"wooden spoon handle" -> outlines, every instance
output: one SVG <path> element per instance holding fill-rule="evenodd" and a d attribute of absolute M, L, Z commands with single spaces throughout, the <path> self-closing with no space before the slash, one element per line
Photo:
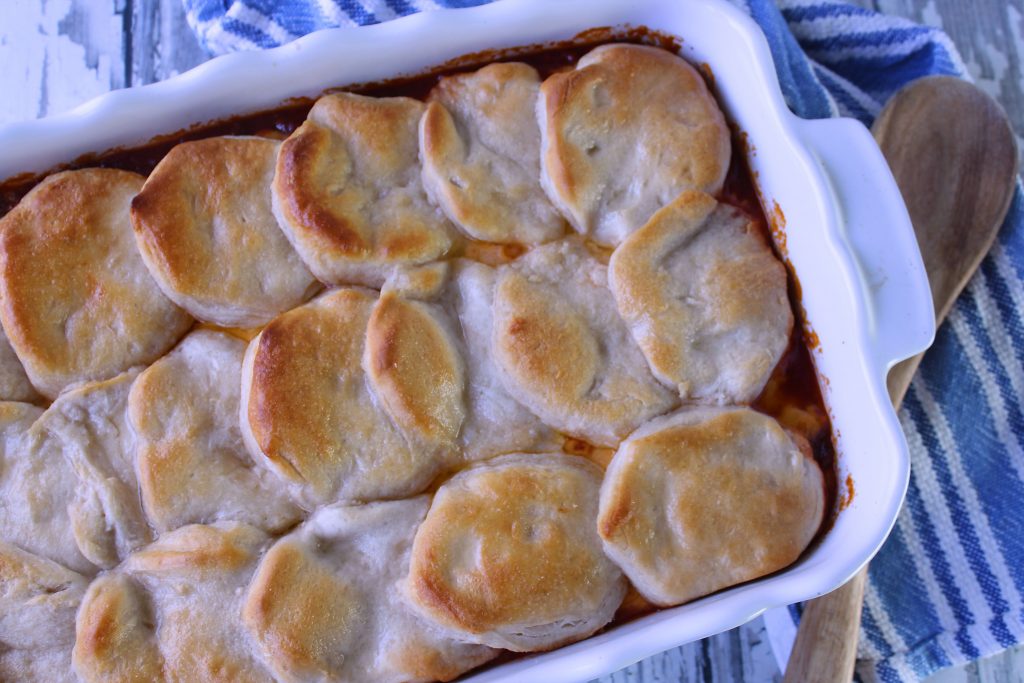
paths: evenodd
<path fill-rule="evenodd" d="M 809 602 L 804 609 L 794 647 L 785 672 L 784 683 L 826 683 L 852 680 L 854 669 L 864 589 L 867 571 L 865 566 L 852 579 L 831 593 Z M 822 677 L 825 672 L 829 672 L 826 678 Z"/>

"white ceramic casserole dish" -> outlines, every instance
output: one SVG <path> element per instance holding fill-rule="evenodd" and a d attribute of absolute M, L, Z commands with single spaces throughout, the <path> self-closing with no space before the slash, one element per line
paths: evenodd
<path fill-rule="evenodd" d="M 875 553 L 893 525 L 907 484 L 909 465 L 906 443 L 886 393 L 885 376 L 891 364 L 926 349 L 934 334 L 931 296 L 909 219 L 885 161 L 864 126 L 850 120 L 805 121 L 792 115 L 783 103 L 766 40 L 752 20 L 720 0 L 506 0 L 481 7 L 420 14 L 374 26 L 320 31 L 279 49 L 224 56 L 160 84 L 109 93 L 64 115 L 0 128 L 0 178 L 45 170 L 83 154 L 142 143 L 150 138 L 211 120 L 275 107 L 292 97 L 317 95 L 326 88 L 416 74 L 467 53 L 566 40 L 594 27 L 641 26 L 680 38 L 682 56 L 711 66 L 720 103 L 750 141 L 749 161 L 768 216 L 785 216 L 783 252 L 800 280 L 805 317 L 820 343 L 811 349 L 836 437 L 841 495 L 848 475 L 857 493 L 819 544 L 786 571 L 627 623 L 572 646 L 496 666 L 469 678 L 476 683 L 503 681 L 582 681 L 604 674 L 657 652 L 734 627 L 770 608 L 817 596 L 841 584 Z"/>

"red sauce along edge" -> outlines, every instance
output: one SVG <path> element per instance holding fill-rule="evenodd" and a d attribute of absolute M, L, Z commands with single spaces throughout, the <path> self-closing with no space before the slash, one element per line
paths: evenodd
<path fill-rule="evenodd" d="M 731 165 L 720 198 L 746 212 L 787 267 L 789 300 L 796 320 L 787 349 L 753 407 L 776 418 L 784 427 L 807 438 L 814 457 L 824 473 L 827 516 L 810 548 L 830 529 L 838 510 L 836 456 L 832 429 L 808 346 L 813 334 L 806 322 L 800 300 L 800 285 L 784 253 L 780 253 L 780 237 L 772 234 L 782 229 L 768 220 L 747 161 L 749 146 L 745 133 L 734 128 Z M 158 137 L 141 146 L 86 155 L 42 174 L 15 176 L 0 185 L 0 216 L 7 213 L 34 185 L 52 172 L 88 167 L 107 167 L 128 170 L 147 175 L 171 148 L 184 141 L 222 135 L 261 135 L 284 138 L 303 122 L 315 98 L 294 99 L 276 109 L 203 124 Z M 622 29 L 598 28 L 582 33 L 570 41 L 556 45 L 538 45 L 464 55 L 421 75 L 376 83 L 327 88 L 324 92 L 343 90 L 373 96 L 405 96 L 423 100 L 442 76 L 474 70 L 492 62 L 519 61 L 532 65 L 543 77 L 573 67 L 580 57 L 600 43 L 623 42 L 650 44 L 678 53 L 678 39 L 639 27 Z M 484 262 L 512 260 L 522 251 L 480 243 L 471 248 L 469 255 Z M 575 438 L 567 441 L 567 450 L 599 461 L 608 459 L 609 454 Z M 626 604 L 610 627 L 654 610 L 642 601 Z M 715 79 L 708 65 L 696 65 L 713 92 Z"/>

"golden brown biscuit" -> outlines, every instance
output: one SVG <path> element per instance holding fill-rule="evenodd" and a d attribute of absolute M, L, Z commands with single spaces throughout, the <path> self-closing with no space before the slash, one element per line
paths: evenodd
<path fill-rule="evenodd" d="M 331 291 L 303 306 L 279 316 L 249 343 L 243 369 L 241 415 L 243 435 L 252 457 L 290 483 L 305 507 L 342 500 L 347 502 L 406 496 L 423 490 L 443 464 L 432 450 L 410 445 L 375 400 L 361 363 L 364 355 L 367 326 L 375 303 L 376 292 L 348 288 Z"/>
<path fill-rule="evenodd" d="M 134 365 L 150 362 L 164 353 L 189 327 L 192 319 L 164 296 L 149 274 L 135 246 L 129 215 L 129 202 L 142 186 L 144 177 L 120 170 L 95 168 L 55 173 L 36 186 L 0 222 L 0 319 L 12 345 L 36 389 L 52 400 L 71 383 L 109 378 Z"/>
<path fill-rule="evenodd" d="M 824 517 L 823 477 L 804 440 L 795 440 L 772 418 L 745 408 L 698 407 L 651 421 L 623 442 L 606 471 L 597 526 L 606 550 L 645 598 L 661 606 L 677 605 L 781 569 L 795 561 L 813 538 Z"/>
<path fill-rule="evenodd" d="M 83 384 L 62 394 L 44 413 L 24 404 L 0 404 L 5 418 L 3 455 L 0 459 L 0 536 L 26 550 L 88 575 L 113 566 L 152 537 L 139 501 L 133 454 L 136 443 L 125 414 L 128 392 L 138 370 L 133 370 L 106 381 Z"/>
<path fill-rule="evenodd" d="M 6 335 L 0 326 L 0 401 L 38 402 L 41 397 L 31 384 L 23 366 L 12 347 Z"/>
<path fill-rule="evenodd" d="M 367 325 L 364 364 L 369 382 L 381 405 L 412 443 L 432 447 L 453 449 L 467 412 L 464 397 L 466 386 L 465 368 L 456 344 L 454 333 L 445 316 L 428 304 L 401 296 L 392 291 L 385 291 L 375 304 Z"/>
<path fill-rule="evenodd" d="M 71 667 L 71 650 L 75 640 L 74 629 L 75 615 L 87 586 L 86 578 L 58 564 L 24 551 L 0 540 L 0 680 L 27 683 L 70 683 L 76 680 Z"/>
<path fill-rule="evenodd" d="M 54 559 L 85 574 L 95 572 L 82 559 L 100 568 L 112 568 L 133 551 L 151 541 L 152 533 L 140 504 L 134 458 L 135 438 L 126 415 L 129 390 L 139 371 L 134 369 L 109 380 L 82 384 L 62 394 L 33 424 L 27 436 L 25 480 L 38 482 L 26 496 L 28 504 L 23 513 L 32 520 L 33 529 L 53 530 L 54 540 L 66 541 L 69 532 L 75 543 L 61 546 L 63 555 Z"/>
<path fill-rule="evenodd" d="M 156 542 L 132 555 L 119 569 L 100 578 L 90 588 L 77 617 L 74 663 L 77 674 L 88 683 L 112 681 L 135 681 L 272 682 L 274 678 L 253 653 L 239 617 L 243 594 L 269 538 L 256 528 L 236 523 L 220 523 L 213 525 L 189 525 L 164 535 Z"/>
<path fill-rule="evenodd" d="M 535 415 L 513 398 L 504 385 L 503 372 L 496 360 L 493 339 L 494 298 L 497 274 L 494 268 L 460 258 L 455 262 L 450 282 L 441 296 L 440 302 L 462 332 L 461 342 L 467 370 L 466 400 L 467 412 L 460 438 L 463 460 L 475 461 L 510 452 L 536 452 L 557 450 L 555 433 Z"/>
<path fill-rule="evenodd" d="M 408 600 L 423 616 L 452 631 L 464 640 L 519 651 L 547 650 L 585 638 L 610 621 L 625 594 L 626 583 L 615 565 L 604 555 L 595 527 L 598 494 L 602 473 L 596 465 L 575 456 L 514 454 L 499 457 L 460 472 L 438 490 L 428 513 L 414 540 L 408 579 L 402 585 Z"/>
<path fill-rule="evenodd" d="M 613 253 L 609 267 L 609 282 L 620 312 L 656 376 L 668 385 L 677 387 L 683 400 L 719 403 L 749 402 L 757 397 L 786 349 L 794 319 L 787 295 L 786 271 L 752 221 L 739 210 L 700 192 L 685 192 L 655 214 L 647 224 L 627 238 Z"/>
<path fill-rule="evenodd" d="M 386 282 L 369 327 L 369 336 L 392 339 L 390 345 L 377 347 L 390 349 L 403 363 L 388 365 L 377 352 L 375 363 L 389 369 L 393 386 L 382 383 L 374 389 L 384 406 L 391 402 L 383 399 L 389 387 L 399 400 L 420 411 L 408 411 L 408 416 L 392 411 L 392 418 L 405 429 L 408 437 L 444 450 L 456 449 L 463 461 L 481 460 L 503 453 L 559 450 L 554 432 L 508 394 L 502 382 L 492 351 L 492 310 L 496 275 L 493 269 L 465 258 L 403 270 Z M 391 337 L 381 334 L 385 326 L 373 323 L 382 310 L 390 314 L 379 317 L 390 321 Z M 420 428 L 412 419 L 419 415 Z M 446 439 L 435 438 L 443 432 Z"/>
<path fill-rule="evenodd" d="M 614 446 L 643 422 L 672 408 L 678 400 L 653 377 L 642 354 L 619 315 L 607 284 L 607 270 L 577 239 L 568 239 L 538 247 L 499 271 L 494 298 L 493 349 L 508 392 L 548 424 L 568 434 L 602 446 Z"/>
<path fill-rule="evenodd" d="M 534 112 L 540 81 L 537 71 L 525 63 L 492 63 L 474 72 L 443 77 L 431 92 L 427 108 L 420 122 L 420 149 L 423 165 L 423 184 L 429 196 L 440 206 L 447 216 L 469 236 L 478 240 L 502 243 L 518 242 L 532 244 L 555 239 L 565 232 L 565 223 L 540 186 L 540 133 Z"/>
<path fill-rule="evenodd" d="M 265 138 L 224 136 L 185 142 L 173 147 L 154 169 L 131 204 L 131 216 L 139 251 L 154 278 L 168 297 L 197 318 L 224 326 L 250 327 L 264 324 L 276 315 L 303 302 L 320 288 L 277 224 L 271 209 L 270 187 L 280 143 Z"/>
<path fill-rule="evenodd" d="M 611 44 L 598 47 L 580 59 L 575 70 L 553 74 L 542 84 L 537 109 L 542 135 L 542 184 L 551 199 L 579 232 L 606 246 L 615 246 L 684 190 L 696 189 L 715 194 L 721 189 L 731 159 L 731 144 L 725 119 L 698 72 L 677 56 L 661 49 L 638 45 Z"/>
<path fill-rule="evenodd" d="M 336 284 L 359 284 L 377 287 L 398 267 L 432 261 L 445 254 L 452 245 L 449 225 L 440 211 L 429 204 L 419 176 L 417 126 L 425 105 L 408 97 L 374 98 L 347 93 L 322 96 L 312 108 L 306 121 L 282 144 L 273 184 L 273 208 L 280 224 L 304 261 L 321 281 Z"/>
<path fill-rule="evenodd" d="M 196 330 L 186 337 L 176 349 L 144 371 L 131 388 L 128 407 L 130 423 L 137 437 L 136 462 L 142 499 L 147 516 L 159 533 L 192 523 L 209 523 L 222 520 L 244 522 L 272 532 L 294 525 L 301 513 L 286 493 L 283 483 L 264 468 L 256 467 L 245 446 L 238 421 L 241 372 L 246 343 L 238 338 L 210 330 Z"/>
<path fill-rule="evenodd" d="M 165 680 L 162 660 L 152 629 L 156 616 L 148 596 L 137 582 L 120 572 L 112 572 L 100 576 L 90 584 L 77 615 L 73 654 L 74 669 L 82 681 L 89 683 L 153 683 Z"/>
<path fill-rule="evenodd" d="M 407 267 L 393 273 L 383 285 L 381 289 L 381 293 L 394 292 L 406 297 L 421 300 L 431 300 L 439 296 L 449 281 L 452 270 L 450 261 L 436 261 L 424 265 Z"/>
<path fill-rule="evenodd" d="M 33 436 L 30 429 L 44 412 L 39 408 L 25 403 L 1 402 L 0 407 L 0 538 L 34 554 L 53 561 L 81 573 L 93 574 L 97 567 L 78 551 L 67 506 L 74 500 L 78 480 L 72 465 L 66 461 L 60 448 L 33 448 L 33 443 L 40 440 L 38 435 Z"/>
<path fill-rule="evenodd" d="M 264 557 L 251 584 L 242 613 L 244 623 L 256 641 L 267 664 L 281 680 L 296 683 L 310 681 L 344 681 L 350 683 L 411 683 L 450 679 L 494 657 L 496 652 L 484 646 L 459 643 L 416 615 L 403 602 L 393 584 L 407 573 L 412 539 L 430 504 L 426 496 L 405 500 L 372 503 L 360 506 L 331 506 L 319 509 L 304 525 L 275 544 Z"/>

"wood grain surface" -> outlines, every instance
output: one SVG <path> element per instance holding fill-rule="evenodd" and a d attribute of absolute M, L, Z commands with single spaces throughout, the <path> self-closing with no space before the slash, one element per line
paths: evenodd
<path fill-rule="evenodd" d="M 0 124 L 63 112 L 108 90 L 164 80 L 208 59 L 187 27 L 180 0 L 0 0 Z M 851 0 L 860 5 L 944 28 L 952 36 L 977 82 L 1005 106 L 1018 133 L 1024 130 L 1024 0 Z M 782 681 L 760 618 L 743 627 L 662 653 L 599 680 L 603 683 L 731 682 L 764 683 Z M 1024 683 L 1024 649 L 1018 649 L 932 677 L 928 683 Z"/>
<path fill-rule="evenodd" d="M 953 39 L 976 83 L 1006 109 L 1018 138 L 1018 149 L 1024 154 L 1023 136 L 1024 132 L 1024 0 L 849 0 L 857 4 L 890 14 L 906 17 L 916 22 L 942 28 Z"/>

